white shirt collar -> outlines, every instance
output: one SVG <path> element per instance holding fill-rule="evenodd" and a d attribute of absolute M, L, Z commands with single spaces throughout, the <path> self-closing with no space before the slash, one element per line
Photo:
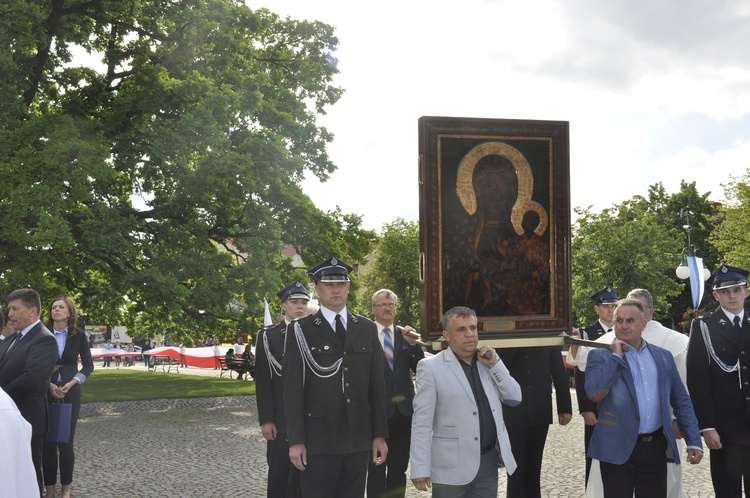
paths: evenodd
<path fill-rule="evenodd" d="M 729 319 L 730 322 L 733 322 L 735 316 L 739 316 L 740 318 L 740 324 L 742 324 L 744 317 L 744 309 L 741 310 L 739 314 L 735 314 L 730 312 L 724 308 L 722 306 L 722 310 Z"/>
<path fill-rule="evenodd" d="M 40 320 L 36 320 L 35 322 L 25 328 L 21 330 L 21 336 L 24 337 L 36 324 L 40 323 Z"/>
<path fill-rule="evenodd" d="M 377 327 L 379 335 L 383 336 L 385 326 L 380 323 L 376 321 L 375 322 L 375 323 Z M 390 333 L 392 336 L 395 328 L 395 324 L 391 324 L 388 328 L 389 328 Z"/>
<path fill-rule="evenodd" d="M 347 308 L 345 307 L 340 311 L 338 313 L 326 308 L 321 305 L 320 310 L 326 320 L 331 326 L 335 331 L 335 318 L 337 314 L 341 316 L 342 323 L 345 329 L 347 329 L 347 318 L 348 314 L 347 312 Z"/>

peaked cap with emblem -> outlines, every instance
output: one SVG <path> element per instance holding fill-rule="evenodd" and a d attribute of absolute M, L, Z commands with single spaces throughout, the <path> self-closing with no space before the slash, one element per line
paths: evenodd
<path fill-rule="evenodd" d="M 309 299 L 309 292 L 305 286 L 298 281 L 297 281 L 277 293 L 277 295 L 280 299 L 282 303 L 283 302 L 289 299 L 298 298 Z"/>
<path fill-rule="evenodd" d="M 330 258 L 322 262 L 315 267 L 307 271 L 307 274 L 312 277 L 316 284 L 319 282 L 350 282 L 349 275 L 353 268 L 344 262 L 339 260 L 335 256 L 331 256 Z"/>
<path fill-rule="evenodd" d="M 591 296 L 591 298 L 595 305 L 606 304 L 616 304 L 618 300 L 619 295 L 617 291 L 610 286 L 609 286 L 595 294 Z"/>
<path fill-rule="evenodd" d="M 747 285 L 749 271 L 727 265 L 723 265 L 709 277 L 708 284 L 715 290 L 726 288 L 735 287 L 743 285 Z"/>

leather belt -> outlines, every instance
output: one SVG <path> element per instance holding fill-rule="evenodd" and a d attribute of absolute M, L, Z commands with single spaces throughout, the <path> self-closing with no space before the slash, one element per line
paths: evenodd
<path fill-rule="evenodd" d="M 639 434 L 637 437 L 637 442 L 641 442 L 646 443 L 651 442 L 657 439 L 662 433 L 662 428 L 659 428 L 658 430 L 651 433 L 645 434 Z"/>

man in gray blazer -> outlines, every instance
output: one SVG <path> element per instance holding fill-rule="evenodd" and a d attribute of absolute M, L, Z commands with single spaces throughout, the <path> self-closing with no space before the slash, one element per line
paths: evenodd
<path fill-rule="evenodd" d="M 502 405 L 515 406 L 521 402 L 521 389 L 493 349 L 484 346 L 477 351 L 478 337 L 476 313 L 470 308 L 458 306 L 447 311 L 442 319 L 443 335 L 449 348 L 418 363 L 411 443 L 411 481 L 418 490 L 425 490 L 433 486 L 433 497 L 461 496 L 478 498 L 498 495 L 498 460 L 502 459 L 509 475 L 513 473 L 516 467 L 503 417 Z"/>
<path fill-rule="evenodd" d="M 13 399 L 22 415 L 32 426 L 31 450 L 40 492 L 42 488 L 42 451 L 44 436 L 47 430 L 47 405 L 46 396 L 52 372 L 57 360 L 58 352 L 57 343 L 53 335 L 40 321 L 40 313 L 41 303 L 39 294 L 34 289 L 19 289 L 12 292 L 8 297 L 9 324 L 18 332 L 0 343 L 0 387 Z"/>

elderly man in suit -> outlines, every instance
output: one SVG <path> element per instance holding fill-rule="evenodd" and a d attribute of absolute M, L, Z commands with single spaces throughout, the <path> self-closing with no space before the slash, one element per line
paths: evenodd
<path fill-rule="evenodd" d="M 299 496 L 299 475 L 297 469 L 292 469 L 289 457 L 289 449 L 284 411 L 282 366 L 284 357 L 287 328 L 292 321 L 306 316 L 309 299 L 309 292 L 301 282 L 295 282 L 277 293 L 282 305 L 284 320 L 280 323 L 266 327 L 258 332 L 256 342 L 255 376 L 258 416 L 263 436 L 267 441 L 266 457 L 268 466 L 267 498 L 280 497 L 287 498 Z"/>
<path fill-rule="evenodd" d="M 17 289 L 8 296 L 9 323 L 17 333 L 10 336 L 0 344 L 0 387 L 13 399 L 24 418 L 30 423 L 32 428 L 31 451 L 38 482 L 40 496 L 42 489 L 42 452 L 44 436 L 47 430 L 47 403 L 46 396 L 52 372 L 57 360 L 58 352 L 57 342 L 52 334 L 40 321 L 41 302 L 39 294 L 34 289 Z"/>
<path fill-rule="evenodd" d="M 512 406 L 520 403 L 522 394 L 520 387 L 493 349 L 484 346 L 477 352 L 478 338 L 476 313 L 470 308 L 458 306 L 447 311 L 442 319 L 443 335 L 449 347 L 432 357 L 418 362 L 411 445 L 411 481 L 418 490 L 433 488 L 432 497 L 495 497 L 498 490 L 498 461 L 502 459 L 509 475 L 513 473 L 516 467 L 503 417 L 502 403 Z"/>
<path fill-rule="evenodd" d="M 750 400 L 750 375 L 747 370 L 750 365 L 750 316 L 744 305 L 748 292 L 747 284 L 748 270 L 723 265 L 709 278 L 709 285 L 713 285 L 713 296 L 721 305 L 714 311 L 692 321 L 687 360 L 687 382 L 705 442 L 710 451 L 710 462 L 713 487 L 717 498 L 740 498 L 744 479 L 745 497 L 750 489 Z"/>
<path fill-rule="evenodd" d="M 286 351 L 282 365 L 284 376 L 284 405 L 291 463 L 300 471 L 300 484 L 303 497 L 337 498 L 354 498 L 364 496 L 369 457 L 379 466 L 387 459 L 387 423 L 385 409 L 385 388 L 383 379 L 384 357 L 378 338 L 376 325 L 367 318 L 348 312 L 346 305 L 350 285 L 349 274 L 352 268 L 334 256 L 307 272 L 312 276 L 321 306 L 317 313 L 295 321 L 288 327 Z"/>
<path fill-rule="evenodd" d="M 639 498 L 664 498 L 667 493 L 667 453 L 673 454 L 676 462 L 680 463 L 680 456 L 672 421 L 672 411 L 679 428 L 686 440 L 688 461 L 692 464 L 700 463 L 703 455 L 700 434 L 691 401 L 681 380 L 672 355 L 668 350 L 647 343 L 641 336 L 646 324 L 646 315 L 642 302 L 634 299 L 626 299 L 618 302 L 614 312 L 616 338 L 608 349 L 600 348 L 589 352 L 586 369 L 586 394 L 598 404 L 599 414 L 589 448 L 589 457 L 599 459 L 605 496 L 611 498 Z"/>
<path fill-rule="evenodd" d="M 416 334 L 416 330 L 407 325 L 403 327 L 394 325 L 398 302 L 397 294 L 388 289 L 380 289 L 372 295 L 372 310 L 385 357 L 384 372 L 386 395 L 386 412 L 388 419 L 388 437 L 386 441 L 389 449 L 387 463 L 379 466 L 371 462 L 368 474 L 367 489 L 367 498 L 404 498 L 406 489 L 406 474 L 409 458 L 414 391 L 414 385 L 411 374 L 416 371 L 418 362 L 424 358 L 424 352 L 410 333 Z"/>

